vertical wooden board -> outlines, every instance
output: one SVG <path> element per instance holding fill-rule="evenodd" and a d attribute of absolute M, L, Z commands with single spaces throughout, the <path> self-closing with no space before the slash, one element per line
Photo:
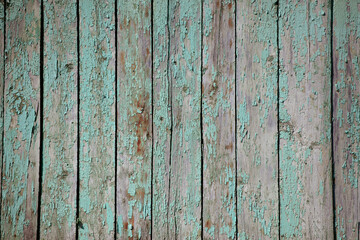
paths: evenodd
<path fill-rule="evenodd" d="M 277 95 L 278 91 L 277 81 L 278 73 L 277 12 L 277 1 L 237 1 L 237 8 L 236 25 L 237 31 L 237 64 L 236 68 L 237 82 L 237 172 L 238 239 L 278 239 L 279 224 L 278 207 L 279 202 L 278 195 L 278 154 L 277 150 L 278 142 L 278 118 L 277 109 L 278 99 Z"/>
<path fill-rule="evenodd" d="M 5 107 L 4 120 L 4 153 L 2 187 L 1 232 L 3 239 L 23 238 L 28 239 L 35 239 L 36 235 L 37 225 L 38 196 L 40 141 L 40 46 L 41 18 L 39 1 L 35 0 L 27 1 L 12 1 L 7 3 L 6 10 L 6 41 L 5 92 L 4 101 Z"/>
<path fill-rule="evenodd" d="M 201 153 L 201 51 L 201 7 L 202 5 L 200 0 L 175 0 L 170 2 L 169 8 L 170 24 L 170 77 L 171 87 L 170 91 L 172 118 L 171 156 L 170 169 L 170 196 L 169 201 L 170 213 L 167 220 L 170 224 L 169 231 L 171 237 L 180 239 L 191 238 L 200 238 L 202 230 L 201 221 Z"/>
<path fill-rule="evenodd" d="M 235 156 L 235 48 L 235 5 L 233 0 L 216 0 L 218 1 L 205 0 L 203 3 L 203 28 L 202 32 L 203 36 L 203 51 L 202 55 L 203 75 L 202 79 L 203 97 L 202 104 L 203 142 L 204 146 L 203 155 L 203 235 L 205 239 L 232 239 L 236 238 L 236 206 L 235 171 L 236 167 Z"/>
<path fill-rule="evenodd" d="M 77 161 L 77 121 L 78 117 L 77 110 L 77 74 L 78 68 L 77 43 L 77 8 L 75 0 L 60 1 L 51 0 L 43 2 L 44 14 L 44 84 L 44 92 L 43 101 L 44 105 L 43 134 L 43 160 L 40 229 L 40 239 L 75 239 L 76 225 Z"/>
<path fill-rule="evenodd" d="M 333 101 L 333 115 L 334 123 L 333 127 L 335 188 L 336 239 L 356 239 L 359 235 L 359 194 L 359 178 L 360 170 L 359 166 L 360 156 L 360 53 L 360 0 L 339 0 L 334 2 L 333 11 Z"/>
<path fill-rule="evenodd" d="M 1 41 L 0 50 L 0 188 L 1 186 L 2 176 L 3 144 L 3 136 L 4 114 L 4 88 L 5 64 L 4 66 L 5 60 L 5 48 L 4 44 L 5 34 L 4 36 L 5 30 L 5 2 L 4 0 L 0 1 L 0 43 Z M 1 199 L 0 201 L 0 210 L 1 208 Z M 1 213 L 0 215 L 0 223 L 1 221 Z M 1 195 L 1 190 L 0 193 Z M 1 228 L 0 231 L 1 232 Z M 0 234 L 1 237 L 1 233 Z"/>
<path fill-rule="evenodd" d="M 151 176 L 152 136 L 152 127 L 151 92 L 152 88 L 151 33 L 151 0 L 128 1 L 124 0 L 118 0 L 118 63 L 117 67 L 118 73 L 118 100 L 117 104 L 118 110 L 118 144 L 117 201 L 117 237 L 121 239 L 140 239 L 138 238 L 150 239 L 151 229 Z"/>
<path fill-rule="evenodd" d="M 280 0 L 279 7 L 280 68 L 279 85 L 280 97 L 279 108 L 280 130 L 280 233 L 282 238 L 327 239 L 333 237 L 332 173 L 331 148 L 331 99 L 330 24 L 329 0 L 314 1 L 304 1 Z"/>
<path fill-rule="evenodd" d="M 115 16 L 115 0 L 104 1 L 82 0 L 79 3 L 79 23 L 80 61 L 79 65 L 80 73 L 80 111 L 79 115 L 80 127 L 80 153 L 79 166 L 80 170 L 79 203 L 79 217 L 78 230 L 80 239 L 114 239 L 115 215 L 115 122 Z"/>
<path fill-rule="evenodd" d="M 170 194 L 170 153 L 171 149 L 170 145 L 172 136 L 171 105 L 170 93 L 171 91 L 170 74 L 169 70 L 170 66 L 170 61 L 169 46 L 170 42 L 169 35 L 169 8 L 168 1 L 160 0 L 154 0 L 153 4 L 153 91 L 153 175 L 152 184 L 153 188 L 152 197 L 152 235 L 158 239 L 172 239 L 174 235 L 170 235 L 170 223 L 168 220 L 173 213 L 170 209 L 170 204 L 169 200 Z"/>

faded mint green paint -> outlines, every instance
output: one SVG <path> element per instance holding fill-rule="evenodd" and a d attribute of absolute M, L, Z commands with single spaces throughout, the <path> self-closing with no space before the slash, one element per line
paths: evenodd
<path fill-rule="evenodd" d="M 122 239 L 150 239 L 151 227 L 151 166 L 152 144 L 152 125 L 151 98 L 152 80 L 151 57 L 152 53 L 151 40 L 151 0 L 139 0 L 135 1 L 119 0 L 117 8 L 118 10 L 118 50 L 117 54 L 118 63 L 117 68 L 118 76 L 117 80 L 118 98 L 117 106 L 118 112 L 118 137 L 117 188 L 117 238 Z"/>
<path fill-rule="evenodd" d="M 43 157 L 41 206 L 40 227 L 40 239 L 75 239 L 76 225 L 76 188 L 77 174 L 77 75 L 78 68 L 77 61 L 77 48 L 76 44 L 77 34 L 76 0 L 61 1 L 50 0 L 43 2 L 44 6 L 44 95 L 43 104 L 44 102 L 43 136 Z"/>
<path fill-rule="evenodd" d="M 40 78 L 40 6 L 37 0 L 25 1 L 7 2 L 6 15 L 6 42 L 5 51 L 6 55 L 5 64 L 5 87 L 4 104 L 5 108 L 4 117 L 4 153 L 2 179 L 1 239 L 35 239 L 37 226 L 39 162 L 39 145 L 40 100 L 39 96 Z"/>
<path fill-rule="evenodd" d="M 169 45 L 170 41 L 169 36 L 169 15 L 170 17 L 168 2 L 163 0 L 154 0 L 153 3 L 153 81 L 153 135 L 154 140 L 153 153 L 153 175 L 152 184 L 153 188 L 152 197 L 152 232 L 153 236 L 159 239 L 170 239 L 174 236 L 169 233 L 171 224 L 168 220 L 173 213 L 170 209 L 170 204 L 169 200 L 170 196 L 170 165 L 171 161 L 170 156 L 170 143 L 172 135 L 171 106 L 171 88 L 169 68 L 171 64 L 169 60 Z"/>
<path fill-rule="evenodd" d="M 330 38 L 330 6 L 328 0 L 314 1 L 304 1 L 280 0 L 279 4 L 280 74 L 279 84 L 280 98 L 279 102 L 280 134 L 280 220 L 280 237 L 290 239 L 308 238 L 321 239 L 328 239 L 333 237 L 333 228 L 332 181 L 331 174 L 332 170 L 331 151 L 331 122 L 330 101 L 331 97 Z"/>
<path fill-rule="evenodd" d="M 5 75 L 5 52 L 4 39 L 5 37 L 4 33 L 5 27 L 5 10 L 4 1 L 0 1 L 0 42 L 2 43 L 0 47 L 0 101 L 0 185 L 1 187 L 2 175 L 3 151 L 3 135 L 4 127 L 3 129 L 4 119 L 4 87 L 5 83 L 4 79 Z M 1 221 L 1 209 L 0 211 L 0 223 Z M 1 208 L 1 199 L 0 201 L 0 210 Z M 1 232 L 1 224 L 0 226 L 0 230 Z M 0 232 L 0 237 L 1 237 L 1 233 Z M 1 191 L 0 189 L 0 193 L 1 195 Z"/>
<path fill-rule="evenodd" d="M 359 200 L 360 192 L 359 188 L 360 162 L 360 0 L 339 0 L 334 2 L 333 23 L 333 68 L 334 72 L 333 87 L 334 150 L 335 184 L 335 193 L 336 239 L 356 239 L 358 236 L 358 227 L 360 209 Z"/>
<path fill-rule="evenodd" d="M 238 239 L 278 239 L 279 223 L 278 208 L 279 204 L 278 193 L 278 155 L 277 148 L 278 144 L 277 109 L 278 98 L 277 75 L 278 50 L 277 35 L 277 1 L 242 1 L 237 1 L 237 14 L 236 18 L 237 38 L 237 64 L 236 68 L 237 92 L 237 163 L 237 193 Z"/>
<path fill-rule="evenodd" d="M 235 183 L 236 179 L 235 171 L 236 167 L 235 156 L 235 67 L 235 2 L 230 0 L 216 1 L 207 0 L 203 2 L 203 27 L 202 31 L 203 37 L 203 51 L 202 55 L 203 63 L 203 74 L 202 78 L 203 98 L 202 104 L 203 140 L 204 145 L 203 158 L 203 227 L 204 239 L 236 239 L 236 194 Z"/>
<path fill-rule="evenodd" d="M 78 230 L 80 239 L 113 239 L 115 226 L 115 120 L 115 17 L 114 13 L 115 1 L 111 0 L 105 1 L 79 0 L 79 11 L 80 61 L 79 65 L 80 75 L 80 114 L 79 118 L 80 124 L 80 185 Z"/>
<path fill-rule="evenodd" d="M 172 117 L 171 159 L 170 166 L 169 195 L 170 197 L 168 201 L 170 214 L 167 220 L 169 223 L 169 235 L 173 238 L 185 239 L 190 238 L 194 239 L 200 237 L 202 229 L 201 222 L 201 128 L 201 42 L 201 0 L 175 0 L 170 2 L 169 9 L 170 46 L 169 55 L 170 64 L 169 71 L 171 88 L 170 89 L 170 101 Z"/>

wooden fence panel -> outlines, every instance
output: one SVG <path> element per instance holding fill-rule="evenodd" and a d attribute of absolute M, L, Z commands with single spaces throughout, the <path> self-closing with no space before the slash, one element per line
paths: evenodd
<path fill-rule="evenodd" d="M 40 227 L 40 238 L 45 239 L 75 239 L 76 230 L 77 170 L 77 126 L 78 122 L 77 85 L 78 64 L 77 45 L 77 6 L 75 0 L 59 1 L 51 0 L 43 2 L 44 30 L 44 47 L 43 60 L 44 58 L 43 83 L 44 88 L 43 99 L 43 150 L 42 185 Z"/>
<path fill-rule="evenodd" d="M 314 1 L 304 1 L 282 0 L 279 4 L 280 73 L 279 82 L 280 100 L 279 104 L 280 132 L 280 233 L 282 238 L 327 239 L 333 237 L 332 173 L 331 148 L 331 96 L 330 19 L 330 6 L 328 0 Z"/>
<path fill-rule="evenodd" d="M 86 0 L 79 0 L 79 28 L 80 54 L 79 58 L 80 82 L 80 109 L 79 116 L 80 128 L 79 171 L 80 175 L 79 214 L 78 230 L 80 239 L 113 239 L 115 227 L 115 126 L 115 46 L 115 0 L 104 1 Z"/>
<path fill-rule="evenodd" d="M 274 239 L 278 237 L 279 227 L 278 204 L 278 154 L 277 150 L 278 142 L 278 119 L 277 115 L 278 93 L 277 79 L 278 59 L 277 36 L 277 6 L 276 1 L 237 1 L 237 17 L 236 21 L 237 27 L 237 102 L 237 165 L 238 227 L 238 237 L 256 239 Z"/>
<path fill-rule="evenodd" d="M 117 237 L 124 239 L 130 238 L 133 239 L 150 239 L 151 229 L 151 203 L 152 125 L 152 109 L 151 105 L 152 101 L 152 69 L 151 28 L 151 0 L 128 1 L 124 0 L 119 0 L 117 8 L 118 10 L 118 59 L 117 63 L 118 77 L 118 100 L 117 104 L 118 112 L 118 142 L 117 193 Z"/>
<path fill-rule="evenodd" d="M 334 128 L 333 130 L 335 187 L 334 191 L 335 195 L 336 235 L 336 239 L 358 239 L 359 235 L 359 219 L 360 203 L 359 179 L 360 169 L 359 165 L 360 157 L 360 54 L 360 0 L 338 0 L 334 1 L 333 12 L 333 98 L 333 110 Z"/>
<path fill-rule="evenodd" d="M 40 143 L 40 49 L 40 30 L 41 24 L 40 4 L 38 0 L 30 0 L 28 1 L 7 1 L 6 8 L 6 43 L 5 50 L 6 56 L 5 63 L 4 126 L 4 137 L 2 186 L 1 233 L 2 239 L 12 239 L 16 238 L 35 239 L 37 228 L 39 177 Z"/>
<path fill-rule="evenodd" d="M 236 236 L 236 194 L 235 183 L 236 179 L 235 144 L 235 1 L 213 1 L 207 0 L 203 2 L 202 57 L 203 72 L 202 79 L 202 85 L 203 93 L 202 98 L 203 158 L 203 191 L 202 195 L 203 199 L 203 235 L 205 239 L 215 239 L 230 238 L 234 239 Z"/>

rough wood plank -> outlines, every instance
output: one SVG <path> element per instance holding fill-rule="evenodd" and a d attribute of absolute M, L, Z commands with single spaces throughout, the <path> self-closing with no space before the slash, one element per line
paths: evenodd
<path fill-rule="evenodd" d="M 169 203 L 170 213 L 167 220 L 170 224 L 169 229 L 169 235 L 173 238 L 185 239 L 186 238 L 200 238 L 202 229 L 201 222 L 201 118 L 201 17 L 201 0 L 175 0 L 170 2 L 169 8 L 170 36 L 170 81 L 171 87 L 170 92 L 172 119 L 171 155 L 170 170 L 170 194 Z"/>
<path fill-rule="evenodd" d="M 117 67 L 118 71 L 118 100 L 117 104 L 118 112 L 118 144 L 117 201 L 117 237 L 121 239 L 150 239 L 151 227 L 151 170 L 152 142 L 152 127 L 151 92 L 152 88 L 151 35 L 151 0 L 140 0 L 134 1 L 118 0 L 118 63 Z"/>
<path fill-rule="evenodd" d="M 235 171 L 236 167 L 235 156 L 235 48 L 235 2 L 231 0 L 207 0 L 203 2 L 203 51 L 202 55 L 203 75 L 202 79 L 203 97 L 202 105 L 203 139 L 204 148 L 203 153 L 203 231 L 205 239 L 232 239 L 236 238 L 236 194 L 235 183 L 236 179 Z"/>
<path fill-rule="evenodd" d="M 278 209 L 278 157 L 277 149 L 278 139 L 277 94 L 278 90 L 277 83 L 278 52 L 277 43 L 277 1 L 237 1 L 237 12 L 237 67 L 237 144 L 237 177 L 238 217 L 238 238 L 243 239 L 278 239 L 279 224 Z"/>
<path fill-rule="evenodd" d="M 3 132 L 4 120 L 4 87 L 5 81 L 4 83 L 5 71 L 5 46 L 4 42 L 5 36 L 4 37 L 5 29 L 5 0 L 0 0 L 0 43 L 1 41 L 0 48 L 0 187 L 1 185 L 2 179 L 3 147 L 3 136 L 4 130 Z M 0 201 L 0 210 L 1 208 L 1 199 Z M 1 213 L 0 215 L 0 223 L 1 221 Z M 0 192 L 0 197 L 1 195 L 1 190 Z M 0 235 L 1 237 L 1 232 Z"/>
<path fill-rule="evenodd" d="M 78 227 L 80 239 L 113 239 L 115 223 L 115 143 L 115 74 L 115 17 L 114 13 L 115 0 L 100 1 L 90 0 L 80 0 L 79 5 L 80 67 L 80 119 L 80 156 L 79 163 L 80 170 L 79 221 Z"/>
<path fill-rule="evenodd" d="M 4 146 L 4 153 L 2 187 L 1 231 L 3 239 L 35 239 L 36 235 L 37 224 L 39 169 L 40 139 L 40 50 L 40 5 L 38 0 L 30 0 L 28 1 L 15 1 L 7 2 L 6 15 L 6 39 L 5 94 L 4 99 L 5 103 Z"/>
<path fill-rule="evenodd" d="M 77 77 L 78 65 L 77 46 L 76 42 L 77 36 L 77 26 L 76 1 L 72 0 L 62 1 L 50 0 L 44 2 L 44 91 L 43 148 L 42 190 L 40 228 L 40 239 L 75 239 L 76 225 L 77 155 L 77 123 L 78 119 L 77 108 Z"/>
<path fill-rule="evenodd" d="M 360 166 L 359 168 L 360 156 L 360 50 L 360 0 L 339 0 L 334 2 L 333 29 L 333 113 L 334 124 L 333 126 L 334 158 L 335 182 L 335 203 L 336 225 L 336 235 L 337 239 L 357 239 L 359 235 L 359 223 L 360 205 L 359 198 L 360 196 L 359 185 Z"/>
<path fill-rule="evenodd" d="M 153 175 L 152 184 L 153 188 L 152 197 L 152 235 L 158 239 L 172 239 L 173 235 L 170 235 L 170 223 L 167 218 L 173 214 L 170 210 L 170 204 L 169 200 L 170 196 L 170 154 L 171 148 L 170 146 L 172 134 L 171 107 L 171 95 L 170 70 L 169 72 L 170 65 L 169 42 L 170 44 L 169 33 L 169 8 L 168 1 L 160 0 L 154 0 L 153 4 L 153 91 L 153 140 L 154 144 L 153 149 Z"/>
<path fill-rule="evenodd" d="M 279 105 L 280 133 L 280 233 L 282 238 L 305 239 L 329 239 L 333 237 L 332 173 L 331 148 L 331 97 L 330 20 L 329 1 L 325 0 L 315 1 L 304 1 L 282 0 L 279 3 L 280 72 L 279 81 L 280 100 Z"/>

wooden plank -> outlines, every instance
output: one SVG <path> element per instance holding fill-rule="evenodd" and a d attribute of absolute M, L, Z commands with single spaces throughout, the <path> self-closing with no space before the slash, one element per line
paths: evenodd
<path fill-rule="evenodd" d="M 282 238 L 328 239 L 333 237 L 332 173 L 331 148 L 331 99 L 330 18 L 329 1 L 325 0 L 315 1 L 304 1 L 282 0 L 279 5 L 280 71 L 279 82 L 280 100 L 279 105 L 280 131 L 280 233 Z"/>
<path fill-rule="evenodd" d="M 170 33 L 170 82 L 171 86 L 170 93 L 172 117 L 172 129 L 171 148 L 169 206 L 171 215 L 168 216 L 169 225 L 169 235 L 173 238 L 185 239 L 186 238 L 200 238 L 202 230 L 201 219 L 201 145 L 201 29 L 201 0 L 177 0 L 175 1 L 170 1 L 169 9 Z"/>
<path fill-rule="evenodd" d="M 79 218 L 78 230 L 80 239 L 113 239 L 115 226 L 115 106 L 115 17 L 114 13 L 115 0 L 100 1 L 90 0 L 80 0 L 79 5 L 80 64 L 80 77 L 80 154 L 79 165 L 80 169 Z"/>
<path fill-rule="evenodd" d="M 203 97 L 202 103 L 203 141 L 204 146 L 203 155 L 203 236 L 206 239 L 232 239 L 236 238 L 236 194 L 235 183 L 236 179 L 235 142 L 235 2 L 227 0 L 219 0 L 215 1 L 207 0 L 203 2 L 203 51 L 202 55 L 203 75 L 202 79 Z"/>
<path fill-rule="evenodd" d="M 340 0 L 334 1 L 333 12 L 333 115 L 334 123 L 333 127 L 334 159 L 335 183 L 335 203 L 336 225 L 336 239 L 357 239 L 359 236 L 360 192 L 358 187 L 360 171 L 359 165 L 360 157 L 360 57 L 360 0 Z"/>
<path fill-rule="evenodd" d="M 60 1 L 50 0 L 44 2 L 44 85 L 44 89 L 43 150 L 42 186 L 41 203 L 40 234 L 40 239 L 75 239 L 76 227 L 77 159 L 77 124 L 78 120 L 77 89 L 77 80 L 78 62 L 77 49 L 77 8 L 75 0 Z"/>
<path fill-rule="evenodd" d="M 4 43 L 5 37 L 5 2 L 4 0 L 0 0 L 0 43 L 1 41 L 0 50 L 0 103 L 0 185 L 1 187 L 2 177 L 2 173 L 3 153 L 3 149 L 4 117 L 4 87 L 5 81 L 4 83 L 5 71 L 5 41 Z M 0 210 L 1 208 L 1 199 L 0 201 Z M 0 223 L 1 221 L 1 213 L 0 215 Z M 1 236 L 1 228 L 0 230 L 0 238 Z M 1 189 L 0 191 L 0 197 L 1 195 Z"/>
<path fill-rule="evenodd" d="M 117 104 L 118 114 L 118 133 L 117 201 L 117 237 L 121 239 L 150 239 L 151 229 L 151 167 L 152 145 L 152 114 L 151 105 L 152 99 L 151 92 L 152 88 L 151 35 L 151 0 L 146 0 L 130 1 L 120 0 L 117 7 L 118 11 L 118 63 L 117 67 L 118 75 L 118 100 Z"/>
<path fill-rule="evenodd" d="M 35 239 L 37 227 L 38 193 L 39 185 L 40 125 L 40 40 L 41 24 L 40 5 L 38 0 L 31 0 L 27 1 L 17 1 L 7 2 L 6 11 L 6 44 L 5 49 L 6 55 L 5 80 L 4 147 L 4 153 L 2 184 L 1 232 L 3 239 Z"/>
<path fill-rule="evenodd" d="M 169 231 L 171 225 L 167 218 L 174 213 L 170 210 L 170 166 L 171 160 L 170 158 L 172 130 L 171 96 L 170 69 L 170 59 L 169 48 L 170 44 L 169 33 L 169 8 L 168 1 L 160 0 L 154 0 L 153 5 L 153 93 L 153 173 L 152 185 L 153 187 L 152 198 L 152 235 L 158 239 L 172 239 L 173 237 Z"/>
<path fill-rule="evenodd" d="M 277 6 L 276 1 L 238 1 L 236 21 L 237 25 L 237 67 L 237 90 L 237 163 L 238 237 L 242 239 L 278 239 L 279 224 L 278 207 L 278 156 L 277 148 L 278 144 L 277 107 L 278 100 L 277 73 L 278 66 L 277 27 Z"/>

